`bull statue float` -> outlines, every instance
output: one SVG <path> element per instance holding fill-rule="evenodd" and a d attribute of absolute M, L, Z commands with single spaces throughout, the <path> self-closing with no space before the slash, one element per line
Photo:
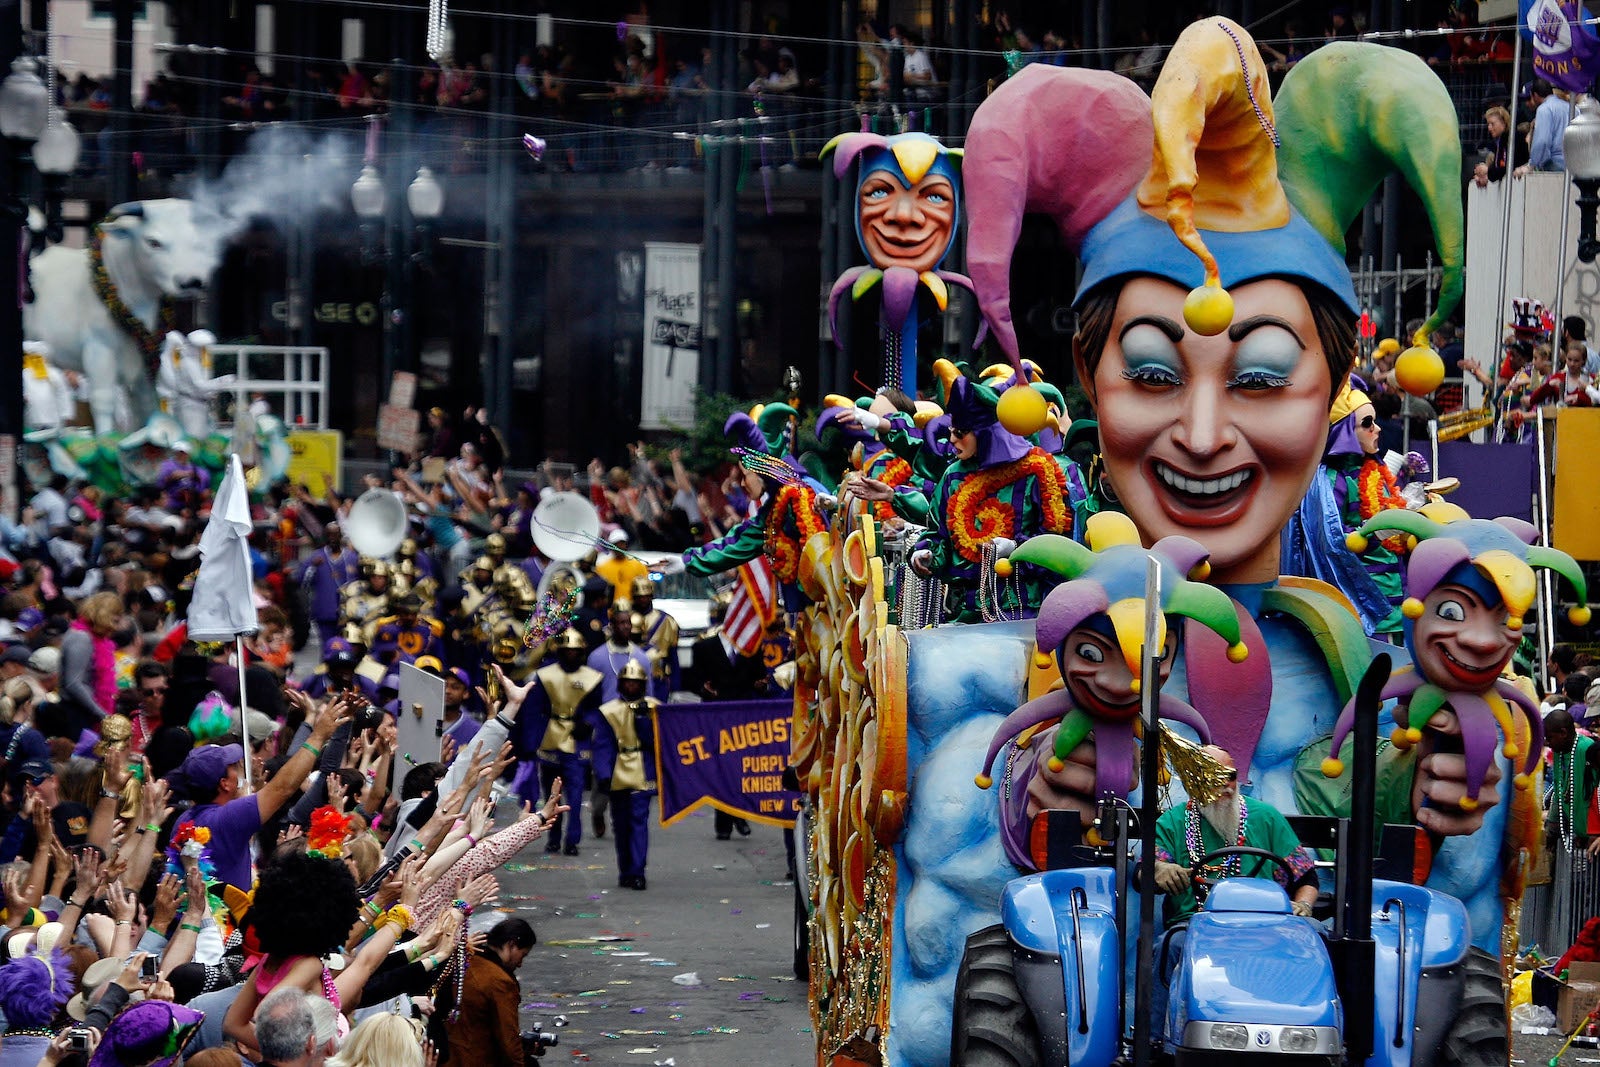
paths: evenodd
<path fill-rule="evenodd" d="M 255 420 L 252 442 L 232 441 L 215 430 L 210 409 L 210 394 L 232 380 L 210 376 L 209 346 L 215 341 L 208 331 L 177 332 L 175 302 L 200 295 L 218 264 L 222 242 L 215 230 L 202 224 L 189 200 L 163 199 L 117 205 L 92 229 L 87 249 L 52 246 L 34 257 L 29 270 L 33 299 L 24 307 L 24 327 L 41 381 L 82 379 L 86 384 L 93 429 L 69 427 L 70 415 L 59 403 L 30 408 L 28 443 L 44 451 L 29 458 L 30 471 L 65 473 L 111 490 L 148 482 L 164 456 L 182 441 L 199 464 L 220 469 L 229 450 L 259 451 L 263 459 L 260 485 L 281 479 L 287 464 L 286 427 L 274 417 Z M 31 417 L 48 408 L 50 418 Z"/>

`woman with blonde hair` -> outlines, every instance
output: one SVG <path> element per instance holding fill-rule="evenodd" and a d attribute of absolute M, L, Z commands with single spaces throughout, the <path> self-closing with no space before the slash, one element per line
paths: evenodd
<path fill-rule="evenodd" d="M 106 590 L 88 597 L 80 607 L 78 617 L 61 642 L 60 692 L 61 696 L 59 721 L 50 725 L 45 732 L 77 739 L 83 730 L 97 730 L 100 720 L 114 709 L 116 694 L 116 648 L 112 637 L 125 614 L 120 595 Z"/>
<path fill-rule="evenodd" d="M 424 1067 L 435 1062 L 436 1056 L 430 1043 L 424 1044 L 420 1027 L 411 1020 L 395 1014 L 383 1013 L 368 1017 L 355 1028 L 335 1056 L 327 1061 L 327 1067 Z"/>

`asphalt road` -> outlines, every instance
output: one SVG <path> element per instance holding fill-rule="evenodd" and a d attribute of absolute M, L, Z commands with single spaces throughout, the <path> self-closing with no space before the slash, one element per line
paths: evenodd
<path fill-rule="evenodd" d="M 501 909 L 531 921 L 539 941 L 520 970 L 524 1026 L 565 1016 L 566 1025 L 554 1027 L 561 1044 L 544 1055 L 544 1064 L 675 1065 L 679 1067 L 809 1067 L 814 1061 L 805 985 L 792 979 L 793 886 L 787 881 L 781 830 L 754 824 L 751 837 L 715 841 L 709 808 L 666 829 L 653 825 L 645 892 L 618 888 L 612 839 L 591 840 L 587 808 L 585 836 L 579 857 L 545 853 L 540 840 L 501 871 Z M 693 973 L 699 984 L 683 985 L 673 979 Z"/>

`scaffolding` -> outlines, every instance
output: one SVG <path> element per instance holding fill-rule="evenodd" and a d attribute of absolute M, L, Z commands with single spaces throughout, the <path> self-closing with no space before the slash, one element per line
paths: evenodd
<path fill-rule="evenodd" d="M 1422 288 L 1423 307 L 1420 319 L 1431 317 L 1442 282 L 1443 269 L 1436 265 L 1432 250 L 1427 250 L 1424 266 L 1407 268 L 1401 255 L 1396 255 L 1393 270 L 1377 270 L 1375 255 L 1363 255 L 1352 277 L 1357 300 L 1363 316 L 1376 316 L 1381 310 L 1387 317 L 1386 333 L 1402 341 L 1402 347 L 1409 346 L 1411 338 L 1399 336 L 1406 320 L 1408 295 L 1418 288 Z M 1363 360 L 1370 359 L 1379 337 L 1362 335 L 1360 339 L 1360 353 Z"/>

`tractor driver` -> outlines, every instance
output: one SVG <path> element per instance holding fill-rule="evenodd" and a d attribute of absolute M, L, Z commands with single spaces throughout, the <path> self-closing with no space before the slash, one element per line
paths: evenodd
<path fill-rule="evenodd" d="M 1198 861 L 1210 853 L 1235 845 L 1263 850 L 1283 859 L 1297 876 L 1286 886 L 1295 915 L 1310 916 L 1319 890 L 1310 852 L 1303 848 L 1283 815 L 1264 800 L 1240 796 L 1234 760 L 1224 749 L 1208 745 L 1201 751 L 1218 763 L 1224 779 L 1216 799 L 1204 804 L 1192 796 L 1186 804 L 1169 809 L 1161 815 L 1156 828 L 1156 885 L 1166 897 L 1164 915 L 1168 927 L 1185 920 L 1199 908 L 1195 882 L 1198 875 L 1203 887 L 1221 878 L 1242 875 L 1287 881 L 1281 867 L 1260 857 L 1233 855 L 1221 858 L 1201 868 Z"/>

